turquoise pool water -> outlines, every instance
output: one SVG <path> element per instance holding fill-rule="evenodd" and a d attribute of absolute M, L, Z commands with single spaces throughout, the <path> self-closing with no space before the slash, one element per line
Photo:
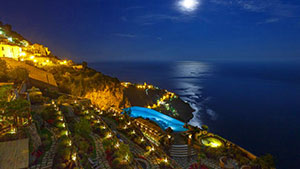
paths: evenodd
<path fill-rule="evenodd" d="M 183 127 L 185 123 L 161 113 L 154 110 L 142 107 L 131 107 L 129 108 L 124 109 L 124 112 L 131 112 L 129 113 L 128 113 L 130 117 L 135 117 L 133 118 L 141 117 L 145 119 L 147 119 L 147 118 L 153 121 L 159 125 L 163 130 L 165 130 L 169 127 L 175 132 L 181 132 L 189 130 Z"/>

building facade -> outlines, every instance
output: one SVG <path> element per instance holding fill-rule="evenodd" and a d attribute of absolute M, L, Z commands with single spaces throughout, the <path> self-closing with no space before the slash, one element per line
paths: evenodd
<path fill-rule="evenodd" d="M 0 44 L 0 57 L 6 57 L 10 58 L 17 59 L 22 55 L 22 48 L 18 46 L 14 45 L 7 44 L 1 43 Z"/>

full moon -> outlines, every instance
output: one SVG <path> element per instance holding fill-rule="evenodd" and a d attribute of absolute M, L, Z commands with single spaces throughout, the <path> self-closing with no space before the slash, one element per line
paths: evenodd
<path fill-rule="evenodd" d="M 199 0 L 180 0 L 177 5 L 181 11 L 186 12 L 192 12 L 196 10 L 200 4 Z"/>

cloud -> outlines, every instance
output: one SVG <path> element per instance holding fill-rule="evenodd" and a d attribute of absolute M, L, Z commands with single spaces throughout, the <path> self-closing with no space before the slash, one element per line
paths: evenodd
<path fill-rule="evenodd" d="M 129 34 L 119 33 L 115 33 L 117 34 L 113 34 L 116 36 L 126 38 L 137 38 L 138 36 L 134 34 Z"/>
<path fill-rule="evenodd" d="M 229 6 L 234 7 L 238 7 L 243 10 L 250 11 L 248 12 L 266 13 L 270 15 L 281 17 L 294 17 L 294 16 L 299 14 L 299 6 L 287 3 L 288 2 L 283 3 L 282 1 L 278 0 L 210 0 L 210 2 L 219 5 Z"/>
<path fill-rule="evenodd" d="M 281 20 L 278 18 L 268 18 L 270 19 L 266 19 L 266 20 L 262 22 L 258 22 L 257 24 L 267 24 L 279 22 Z"/>
<path fill-rule="evenodd" d="M 159 14 L 151 14 L 147 15 L 139 16 L 136 21 L 142 25 L 152 25 L 157 23 L 166 21 L 177 22 L 185 22 L 190 20 L 196 16 L 177 15 L 173 15 Z"/>

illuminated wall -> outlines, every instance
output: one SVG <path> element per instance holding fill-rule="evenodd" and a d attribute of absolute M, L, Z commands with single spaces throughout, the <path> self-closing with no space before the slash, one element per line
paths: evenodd
<path fill-rule="evenodd" d="M 0 44 L 0 57 L 5 57 L 17 59 L 21 54 L 22 52 L 22 48 L 18 46 L 16 46 L 5 44 Z"/>

